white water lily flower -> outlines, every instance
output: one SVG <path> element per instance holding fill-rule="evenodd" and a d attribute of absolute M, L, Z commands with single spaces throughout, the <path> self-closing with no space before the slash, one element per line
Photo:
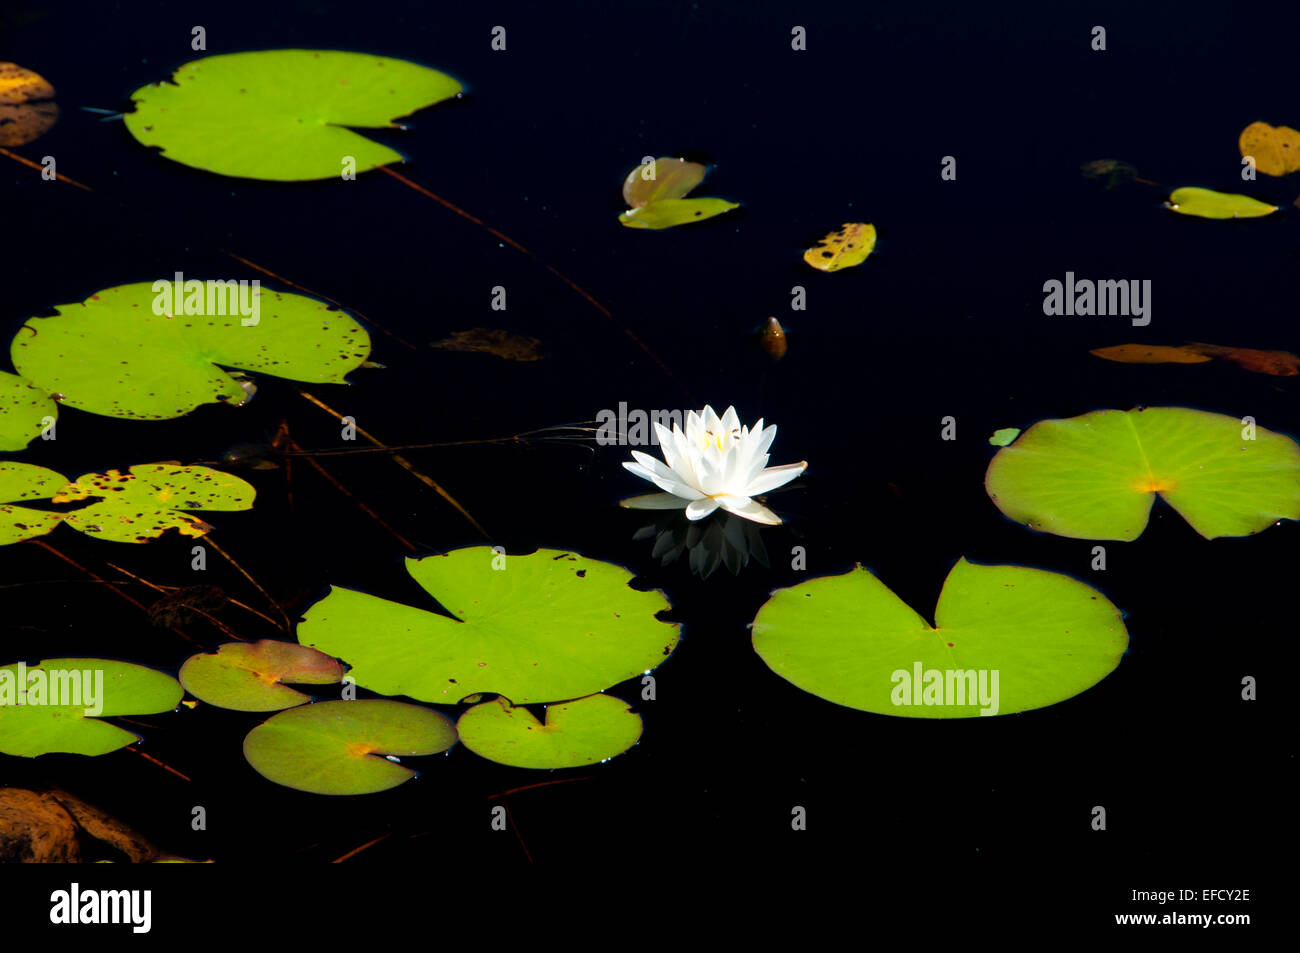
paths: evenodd
<path fill-rule="evenodd" d="M 685 432 L 675 423 L 671 431 L 659 422 L 653 423 L 667 464 L 639 451 L 631 451 L 636 462 L 624 462 L 624 468 L 656 484 L 664 493 L 635 497 L 622 503 L 627 507 L 655 509 L 685 507 L 688 520 L 702 519 L 720 507 L 733 514 L 760 523 L 779 525 L 781 519 L 751 497 L 784 485 L 807 469 L 807 462 L 765 468 L 777 429 L 775 424 L 764 429 L 762 418 L 751 428 L 742 427 L 733 406 L 720 419 L 709 405 L 700 413 L 688 412 Z"/>

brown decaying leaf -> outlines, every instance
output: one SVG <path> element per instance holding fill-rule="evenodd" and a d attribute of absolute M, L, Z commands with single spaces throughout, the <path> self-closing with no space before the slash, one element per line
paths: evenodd
<path fill-rule="evenodd" d="M 1300 373 L 1300 357 L 1289 352 L 1231 347 L 1194 342 L 1181 346 L 1168 346 L 1131 344 L 1091 350 L 1092 354 L 1108 360 L 1125 363 L 1204 363 L 1216 357 L 1230 361 L 1249 371 L 1276 376 L 1295 376 Z"/>
<path fill-rule="evenodd" d="M 0 788 L 0 862 L 42 863 L 63 862 L 80 862 L 82 858 L 78 836 L 79 830 L 120 850 L 135 863 L 151 861 L 159 856 L 159 850 L 145 838 L 115 818 L 63 791 L 36 792 L 18 788 Z"/>
<path fill-rule="evenodd" d="M 59 113 L 57 105 L 50 101 L 55 93 L 53 86 L 37 73 L 11 62 L 0 62 L 0 146 L 18 146 L 36 140 L 56 123 Z"/>
<path fill-rule="evenodd" d="M 1253 122 L 1242 131 L 1239 138 L 1239 149 L 1243 157 L 1250 156 L 1255 159 L 1255 167 L 1259 172 L 1272 176 L 1282 176 L 1300 169 L 1300 132 L 1287 126 L 1274 127 L 1262 122 Z"/>
<path fill-rule="evenodd" d="M 542 360 L 546 356 L 540 340 L 535 338 L 515 335 L 500 329 L 475 328 L 468 330 L 455 332 L 448 338 L 432 343 L 432 347 L 446 350 L 489 353 L 507 360 L 526 362 Z"/>

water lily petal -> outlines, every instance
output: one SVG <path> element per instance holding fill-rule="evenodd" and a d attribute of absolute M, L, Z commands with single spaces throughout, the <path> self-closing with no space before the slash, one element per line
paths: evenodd
<path fill-rule="evenodd" d="M 668 493 L 656 493 L 630 497 L 618 502 L 622 508 L 637 509 L 682 509 L 688 505 L 688 500 L 676 495 Z"/>
<path fill-rule="evenodd" d="M 637 463 L 624 460 L 623 465 L 630 472 L 648 480 L 666 492 L 691 500 L 702 498 L 705 495 L 693 487 L 686 484 L 675 478 L 662 477 Z"/>
<path fill-rule="evenodd" d="M 758 502 L 747 497 L 730 496 L 718 498 L 718 503 L 730 513 L 756 522 L 771 525 L 779 525 L 782 521 L 776 514 Z"/>
<path fill-rule="evenodd" d="M 710 497 L 691 501 L 686 508 L 686 515 L 689 520 L 700 520 L 712 513 L 719 505 L 719 501 Z"/>
<path fill-rule="evenodd" d="M 745 489 L 747 495 L 756 495 L 783 485 L 800 475 L 807 467 L 807 461 L 765 469 L 752 480 Z"/>

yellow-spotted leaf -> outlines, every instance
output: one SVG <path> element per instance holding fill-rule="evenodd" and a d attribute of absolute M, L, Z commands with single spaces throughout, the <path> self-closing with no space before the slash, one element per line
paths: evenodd
<path fill-rule="evenodd" d="M 512 706 L 504 697 L 477 705 L 461 715 L 457 728 L 464 745 L 484 758 L 511 766 L 538 769 L 554 769 L 583 766 L 607 760 L 625 751 L 638 741 L 642 728 L 642 720 L 625 701 L 605 694 L 596 694 L 572 701 L 547 706 L 543 724 L 527 708 Z"/>
<path fill-rule="evenodd" d="M 63 518 L 63 514 L 17 504 L 25 502 L 47 501 L 68 482 L 64 476 L 54 471 L 32 464 L 6 461 L 0 463 L 0 545 L 6 545 L 43 535 L 53 530 Z"/>
<path fill-rule="evenodd" d="M 808 264 L 819 270 L 833 272 L 861 264 L 873 251 L 876 241 L 876 230 L 873 224 L 857 223 L 844 223 L 840 229 L 827 235 L 813 248 L 806 250 L 803 257 Z"/>
<path fill-rule="evenodd" d="M 1286 126 L 1273 127 L 1263 122 L 1253 122 L 1243 130 L 1239 138 L 1239 149 L 1243 157 L 1253 157 L 1256 169 L 1262 173 L 1276 177 L 1300 170 L 1300 131 Z"/>
<path fill-rule="evenodd" d="M 1268 204 L 1245 195 L 1224 193 L 1197 187 L 1185 187 L 1174 190 L 1165 206 L 1180 214 L 1213 219 L 1253 218 L 1266 216 L 1277 210 L 1278 206 Z"/>

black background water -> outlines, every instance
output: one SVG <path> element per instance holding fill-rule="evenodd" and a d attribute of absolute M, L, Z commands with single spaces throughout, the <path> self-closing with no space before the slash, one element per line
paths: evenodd
<path fill-rule="evenodd" d="M 511 552 L 563 547 L 626 565 L 671 599 L 683 642 L 661 669 L 640 745 L 606 765 L 550 776 L 493 765 L 462 749 L 426 761 L 422 777 L 384 794 L 352 799 L 315 798 L 269 784 L 242 761 L 240 739 L 260 718 L 205 707 L 146 719 L 144 750 L 193 778 L 188 784 L 131 754 L 0 759 L 0 782 L 61 785 L 127 821 L 174 853 L 229 863 L 327 861 L 387 833 L 352 864 L 526 864 L 519 840 L 489 829 L 490 794 L 557 776 L 589 779 L 512 796 L 511 813 L 534 860 L 610 860 L 669 872 L 701 856 L 857 866 L 867 878 L 895 864 L 931 863 L 938 883 L 1010 871 L 1011 883 L 1081 876 L 1122 898 L 1186 871 L 1247 887 L 1291 826 L 1280 817 L 1284 768 L 1295 755 L 1287 699 L 1294 662 L 1294 523 L 1246 539 L 1203 540 L 1163 504 L 1138 542 L 1107 544 L 1108 570 L 1089 571 L 1092 543 L 1035 534 L 1004 519 L 982 489 L 992 430 L 1107 407 L 1183 404 L 1297 432 L 1293 380 L 1246 373 L 1230 364 L 1144 367 L 1103 363 L 1087 350 L 1132 341 L 1294 349 L 1300 266 L 1296 177 L 1241 183 L 1236 134 L 1252 120 L 1295 125 L 1295 7 L 1226 4 L 946 5 L 602 3 L 448 5 L 395 2 L 375 6 L 323 3 L 12 5 L 5 14 L 0 53 L 53 81 L 64 118 L 46 137 L 18 151 L 93 187 L 90 195 L 4 160 L 2 328 L 112 285 L 171 275 L 254 279 L 227 251 L 338 300 L 421 346 L 412 353 L 375 333 L 376 369 L 312 391 L 391 444 L 485 438 L 594 417 L 601 408 L 723 406 L 780 425 L 772 462 L 810 461 L 802 486 L 772 498 L 788 524 L 762 534 L 773 565 L 698 579 L 681 561 L 661 568 L 618 498 L 649 489 L 620 468 L 626 449 L 466 447 L 413 453 Z M 957 557 L 1072 573 L 1126 610 L 1132 648 L 1116 672 L 1074 700 L 1019 716 L 944 722 L 879 717 L 830 705 L 776 678 L 751 650 L 746 625 L 772 588 L 864 564 L 925 617 Z M 496 227 L 575 280 L 615 313 L 613 324 L 536 263 L 380 172 L 350 182 L 264 183 L 209 175 L 163 159 L 80 105 L 127 110 L 131 92 L 190 60 L 192 26 L 205 26 L 208 54 L 278 47 L 350 49 L 409 59 L 456 75 L 466 96 L 415 115 L 408 131 L 372 133 L 408 157 L 401 172 Z M 281 471 L 253 471 L 257 508 L 214 518 L 217 541 L 298 611 L 336 584 L 427 605 L 401 570 L 402 546 L 304 467 L 296 467 L 290 512 Z M 188 645 L 27 543 L 0 552 L 3 583 L 2 601 L 2 661 L 82 654 L 127 658 L 174 672 Z M 247 408 L 206 407 L 176 422 L 130 422 L 64 411 L 57 440 L 12 456 L 72 475 L 164 459 L 212 460 L 234 443 L 266 440 L 284 418 L 303 447 L 338 446 L 338 427 L 283 383 L 265 378 Z M 620 180 L 645 156 L 675 153 L 714 164 L 699 192 L 744 203 L 714 221 L 654 234 L 618 226 Z M 330 459 L 330 470 L 427 552 L 483 542 L 459 514 L 381 455 Z M 1069 270 L 1081 277 L 1150 279 L 1153 322 L 1043 315 L 1042 284 Z M 90 567 L 113 561 L 164 585 L 193 585 L 187 539 L 115 547 L 60 528 L 48 541 Z M 1161 210 L 1167 190 L 1184 184 L 1252 193 L 1289 210 L 1260 221 L 1208 222 Z M 843 221 L 873 221 L 880 244 L 862 268 L 826 276 L 806 268 L 800 251 Z M 533 365 L 430 349 L 427 343 L 476 325 L 540 337 L 552 356 Z M 1093 158 L 1121 158 L 1164 187 L 1102 188 L 1078 169 Z M 788 327 L 789 356 L 771 365 L 750 334 L 770 314 Z M 666 377 L 619 329 L 629 327 L 672 369 Z M 225 565 L 205 579 L 255 599 Z M 1260 701 L 1240 701 L 1242 676 L 1261 678 Z M 808 808 L 808 832 L 790 832 L 792 806 Z M 494 285 L 508 288 L 508 312 L 488 309 Z M 808 573 L 789 569 L 793 545 L 807 547 Z M 807 288 L 808 310 L 790 312 L 791 286 Z M 1108 831 L 1089 829 L 1093 805 L 1107 807 Z M 190 830 L 192 806 L 207 807 L 208 831 Z M 507 51 L 490 50 L 492 26 L 507 27 Z M 958 441 L 939 440 L 944 416 L 957 418 Z M 808 50 L 791 50 L 793 25 L 807 27 Z M 945 155 L 957 157 L 956 182 L 938 176 Z M 1107 28 L 1107 50 L 1089 49 L 1096 24 Z M 635 681 L 611 692 L 636 700 Z"/>

